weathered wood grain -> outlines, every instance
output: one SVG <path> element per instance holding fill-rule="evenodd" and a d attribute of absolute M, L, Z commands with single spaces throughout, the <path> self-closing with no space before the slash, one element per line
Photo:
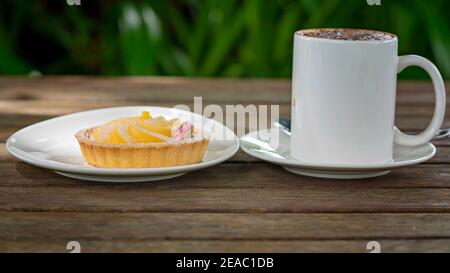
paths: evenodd
<path fill-rule="evenodd" d="M 400 238 L 405 239 L 416 238 L 429 239 L 442 238 L 450 239 L 450 214 L 392 213 L 354 214 L 315 214 L 251 213 L 95 213 L 44 213 L 0 212 L 0 218 L 1 228 L 0 241 L 12 241 L 37 240 L 44 241 L 77 239 L 81 241 L 86 240 L 182 240 L 186 239 L 195 240 L 267 240 L 342 239 L 385 239 Z"/>
<path fill-rule="evenodd" d="M 438 143 L 438 154 L 427 163 L 396 170 L 386 176 L 364 180 L 335 181 L 297 176 L 240 152 L 226 163 L 170 180 L 149 183 L 121 184 L 86 182 L 65 178 L 54 173 L 19 162 L 6 153 L 4 142 L 0 145 L 0 223 L 0 252 L 15 251 L 49 251 L 66 252 L 65 246 L 68 240 L 80 240 L 84 252 L 128 251 L 163 252 L 189 251 L 311 252 L 321 251 L 366 252 L 366 243 L 370 240 L 380 240 L 383 252 L 419 252 L 450 251 L 450 139 Z M 156 105 L 170 107 L 180 103 L 192 106 L 194 96 L 203 96 L 203 104 L 279 104 L 282 116 L 290 116 L 290 82 L 285 80 L 248 80 L 169 78 L 165 77 L 102 78 L 94 77 L 45 77 L 38 79 L 27 79 L 19 77 L 0 77 L 0 142 L 4 141 L 17 130 L 33 123 L 59 115 L 97 108 L 132 105 Z M 396 125 L 405 130 L 419 131 L 427 125 L 433 112 L 434 96 L 430 82 L 400 82 L 398 88 Z M 449 111 L 444 126 L 450 127 Z"/>
<path fill-rule="evenodd" d="M 290 88 L 290 82 L 282 80 L 222 80 L 156 77 L 97 78 L 83 77 L 45 77 L 40 79 L 0 78 L 0 99 L 31 100 L 46 99 L 69 100 L 105 101 L 126 100 L 132 102 L 191 102 L 194 96 L 201 96 L 206 100 L 210 99 L 219 102 L 236 102 L 237 98 L 243 98 L 242 102 L 249 101 L 257 97 L 261 100 L 271 102 L 277 99 L 288 102 L 291 97 L 280 96 L 277 92 L 287 93 Z"/>
<path fill-rule="evenodd" d="M 265 163 L 248 155 L 241 151 L 229 161 L 230 163 L 223 164 L 199 171 L 168 181 L 154 182 L 147 184 L 142 183 L 136 184 L 108 184 L 108 187 L 119 189 L 136 188 L 140 189 L 147 188 L 171 189 L 182 188 L 277 188 L 283 188 L 300 190 L 306 188 L 322 188 L 326 186 L 329 190 L 333 187 L 340 189 L 348 188 L 352 189 L 357 188 L 365 189 L 374 188 L 389 188 L 393 189 L 410 188 L 450 188 L 450 166 L 448 165 L 450 156 L 450 147 L 439 147 L 439 151 L 435 157 L 426 163 L 419 165 L 398 169 L 385 176 L 370 179 L 341 181 L 325 180 L 294 175 L 277 166 Z M 0 187 L 81 187 L 79 186 L 104 188 L 105 184 L 92 182 L 84 182 L 60 176 L 48 170 L 36 167 L 20 162 L 7 153 L 4 144 L 0 144 L 0 172 L 3 176 L 9 178 L 0 180 Z M 230 179 L 230 174 L 239 174 L 234 179 Z"/>
<path fill-rule="evenodd" d="M 446 164 L 425 164 L 398 169 L 385 176 L 368 179 L 356 180 L 327 180 L 295 175 L 288 172 L 277 166 L 261 162 L 248 164 L 236 163 L 227 163 L 191 173 L 178 178 L 174 178 L 168 181 L 159 181 L 148 183 L 109 183 L 85 182 L 61 176 L 51 171 L 32 166 L 21 162 L 0 162 L 0 173 L 9 179 L 0 179 L 0 188 L 5 187 L 23 188 L 37 187 L 44 188 L 55 187 L 90 189 L 96 189 L 100 194 L 103 190 L 116 191 L 119 196 L 122 190 L 141 192 L 145 191 L 187 189 L 262 189 L 291 190 L 300 191 L 306 189 L 314 189 L 330 191 L 339 190 L 394 189 L 435 188 L 450 189 L 450 166 Z"/>
<path fill-rule="evenodd" d="M 120 78 L 64 77 L 46 77 L 38 79 L 28 79 L 12 77 L 7 78 L 3 77 L 0 80 L 0 141 L 4 141 L 14 132 L 33 123 L 64 114 L 93 109 L 108 107 L 134 105 L 154 105 L 171 107 L 181 103 L 192 107 L 193 96 L 202 96 L 204 105 L 212 103 L 223 106 L 227 104 L 280 104 L 280 116 L 290 116 L 290 81 L 276 80 L 222 80 L 152 77 Z M 397 115 L 396 125 L 404 130 L 421 130 L 427 126 L 433 111 L 433 93 L 431 84 L 427 82 L 401 82 L 399 85 Z M 444 121 L 444 127 L 450 127 L 450 118 Z"/>
<path fill-rule="evenodd" d="M 450 252 L 449 214 L 291 214 L 181 213 L 55 213 L 0 212 L 0 252 L 68 252 L 65 248 L 68 241 L 75 240 L 80 242 L 82 252 L 261 252 L 367 252 L 366 246 L 368 241 L 375 240 L 380 242 L 382 252 Z"/>
<path fill-rule="evenodd" d="M 211 99 L 217 102 L 228 102 L 235 103 L 237 99 L 242 102 L 251 102 L 255 100 L 271 102 L 290 102 L 290 93 L 291 83 L 287 80 L 246 80 L 224 79 L 201 79 L 165 77 L 75 77 L 48 77 L 28 79 L 20 77 L 1 77 L 0 82 L 0 99 L 28 100 L 43 99 L 72 100 L 106 101 L 111 100 L 122 100 L 126 99 L 130 101 L 141 102 L 149 101 L 154 102 L 166 101 L 181 102 L 191 101 L 193 96 L 203 96 L 206 100 Z M 418 103 L 422 105 L 433 103 L 432 85 L 428 82 L 400 82 L 397 93 L 401 94 L 398 98 L 398 103 Z M 172 96 L 166 96 L 169 91 Z"/>
<path fill-rule="evenodd" d="M 180 103 L 169 102 L 171 101 L 145 102 L 131 102 L 126 100 L 120 101 L 84 101 L 62 100 L 49 99 L 37 100 L 8 100 L 0 99 L 0 114 L 38 115 L 51 117 L 61 115 L 83 111 L 103 108 L 127 106 L 146 105 L 169 107 L 173 107 Z M 434 110 L 434 105 L 422 105 L 398 104 L 396 108 L 396 115 L 399 117 L 405 116 L 414 117 L 431 117 Z M 251 105 L 279 105 L 280 112 L 280 116 L 289 117 L 291 108 L 290 103 L 283 102 L 281 103 L 275 101 L 271 103 L 265 101 L 261 101 L 256 98 L 253 101 L 243 104 L 244 106 Z M 227 104 L 222 102 L 216 102 L 212 101 L 203 101 L 203 108 L 209 104 L 214 104 L 218 105 L 224 109 Z M 191 100 L 182 102 L 193 110 L 193 97 Z M 233 104 L 242 103 L 238 99 Z M 449 117 L 450 113 L 446 111 L 446 116 Z"/>
<path fill-rule="evenodd" d="M 81 244 L 81 252 L 86 253 L 102 253 L 106 252 L 121 253 L 125 252 L 130 253 L 172 253 L 176 252 L 187 253 L 193 252 L 196 253 L 216 253 L 220 252 L 229 253 L 287 253 L 317 253 L 328 252 L 351 253 L 364 253 L 368 252 L 367 247 L 368 240 L 290 240 L 286 241 L 282 240 L 244 240 L 235 241 L 223 240 L 154 240 L 108 241 L 84 240 L 80 242 Z M 382 253 L 446 253 L 450 252 L 450 239 L 410 239 L 390 240 L 379 240 Z M 0 252 L 10 252 L 67 253 L 66 246 L 68 240 L 50 240 L 44 241 L 29 240 L 25 241 L 0 241 Z"/>
<path fill-rule="evenodd" d="M 180 183 L 178 187 L 170 188 L 158 187 L 152 188 L 151 182 L 142 187 L 134 186 L 121 188 L 108 185 L 104 185 L 69 187 L 65 186 L 57 187 L 0 187 L 0 211 L 47 211 L 52 212 L 63 211 L 86 212 L 275 212 L 282 213 L 315 212 L 345 212 L 349 213 L 360 212 L 450 212 L 450 189 L 436 188 L 411 188 L 391 189 L 338 187 L 334 184 L 328 185 L 323 183 L 321 188 L 315 187 L 307 187 L 299 189 L 285 188 L 185 188 Z M 228 176 L 228 180 L 239 179 L 234 176 Z M 204 181 L 204 185 L 214 183 L 210 181 Z M 293 183 L 292 178 L 289 183 Z"/>

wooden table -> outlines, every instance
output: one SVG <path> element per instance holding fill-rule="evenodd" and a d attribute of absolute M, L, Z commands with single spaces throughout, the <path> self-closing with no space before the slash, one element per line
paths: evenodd
<path fill-rule="evenodd" d="M 16 160 L 6 152 L 4 142 L 13 132 L 32 123 L 60 115 L 95 108 L 129 105 L 151 105 L 172 106 L 178 104 L 192 104 L 194 96 L 202 96 L 204 104 L 280 104 L 281 115 L 290 116 L 290 82 L 283 80 L 220 80 L 148 77 L 128 78 L 48 77 L 32 79 L 17 77 L 1 77 L 0 82 L 0 206 L 0 251 L 48 251 L 67 252 L 66 243 L 72 240 L 80 241 L 83 252 L 100 251 L 139 251 L 150 252 L 197 251 L 241 251 L 273 252 L 321 251 L 366 252 L 366 243 L 372 239 L 381 242 L 381 251 L 450 251 L 450 140 L 435 142 L 438 147 L 438 154 L 427 163 L 396 170 L 385 176 L 364 180 L 334 181 L 293 175 L 276 166 L 259 161 L 241 152 L 225 163 L 167 181 L 132 184 L 110 184 L 80 181 L 63 177 L 49 171 L 28 165 Z M 426 126 L 431 116 L 434 100 L 431 83 L 426 82 L 401 82 L 399 86 L 397 109 L 397 124 L 404 130 L 420 130 Z M 447 116 L 444 126 L 450 126 L 450 120 Z"/>

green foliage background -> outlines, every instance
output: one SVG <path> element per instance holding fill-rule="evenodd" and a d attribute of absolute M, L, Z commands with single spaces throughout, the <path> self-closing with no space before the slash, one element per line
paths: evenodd
<path fill-rule="evenodd" d="M 298 29 L 322 27 L 355 27 L 381 30 L 396 33 L 400 39 L 399 49 L 401 55 L 413 53 L 425 56 L 435 62 L 445 77 L 450 78 L 450 0 L 381 0 L 382 6 L 369 6 L 365 0 L 193 0 L 104 1 L 81 0 L 81 6 L 69 6 L 64 0 L 31 1 L 27 0 L 0 1 L 0 74 L 27 74 L 34 70 L 44 74 L 155 75 L 211 76 L 228 77 L 290 77 L 293 33 Z M 410 69 L 402 76 L 408 78 L 422 78 L 427 76 L 418 69 Z"/>

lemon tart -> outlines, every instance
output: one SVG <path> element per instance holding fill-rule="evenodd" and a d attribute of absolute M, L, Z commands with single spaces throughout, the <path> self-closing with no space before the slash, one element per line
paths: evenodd
<path fill-rule="evenodd" d="M 184 122 L 179 119 L 173 119 L 167 120 L 162 116 L 154 117 L 148 112 L 144 111 L 140 116 L 128 117 L 114 120 L 103 125 L 91 128 L 81 130 L 74 135 L 78 141 L 83 156 L 90 165 L 103 168 L 153 168 L 186 165 L 198 163 L 202 160 L 208 145 L 208 139 L 200 132 L 194 129 L 192 124 L 186 121 Z"/>

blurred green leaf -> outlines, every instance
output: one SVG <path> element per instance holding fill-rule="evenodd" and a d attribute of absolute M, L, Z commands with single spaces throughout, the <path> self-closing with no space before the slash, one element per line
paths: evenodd
<path fill-rule="evenodd" d="M 130 4 L 125 4 L 122 14 L 119 20 L 119 36 L 121 47 L 121 55 L 125 68 L 125 72 L 130 75 L 134 75 L 157 74 L 158 69 L 157 64 L 158 55 L 162 47 L 162 32 L 160 20 L 150 5 L 145 5 L 139 6 Z"/>
<path fill-rule="evenodd" d="M 4 29 L 0 25 L 0 42 L 0 58 L 0 74 L 25 74 L 29 73 L 30 69 L 31 69 L 29 65 L 21 58 L 15 54 L 14 55 L 14 51 L 11 40 L 12 41 Z"/>
<path fill-rule="evenodd" d="M 450 78 L 450 0 L 408 0 L 382 1 L 382 6 L 370 6 L 363 0 L 177 0 L 170 1 L 150 0 L 82 1 L 82 6 L 68 6 L 64 1 L 28 0 L 0 1 L 0 74 L 28 74 L 30 70 L 38 70 L 45 74 L 165 75 L 247 77 L 291 77 L 293 33 L 298 29 L 325 27 L 346 27 L 376 29 L 396 33 L 399 38 L 399 54 L 417 54 L 428 58 L 435 63 L 446 78 Z M 411 69 L 401 74 L 401 78 L 427 78 L 423 71 Z"/>
<path fill-rule="evenodd" d="M 443 14 L 440 9 L 439 11 L 435 5 L 430 5 L 429 2 L 426 3 L 422 1 L 415 0 L 414 2 L 417 6 L 419 10 L 423 12 L 423 19 L 425 24 L 428 31 L 427 32 L 431 41 L 430 45 L 432 49 L 435 56 L 438 56 L 435 61 L 439 65 L 442 74 L 446 76 L 450 76 L 450 27 L 444 16 L 446 15 L 448 21 L 449 11 L 450 10 L 446 10 Z"/>

